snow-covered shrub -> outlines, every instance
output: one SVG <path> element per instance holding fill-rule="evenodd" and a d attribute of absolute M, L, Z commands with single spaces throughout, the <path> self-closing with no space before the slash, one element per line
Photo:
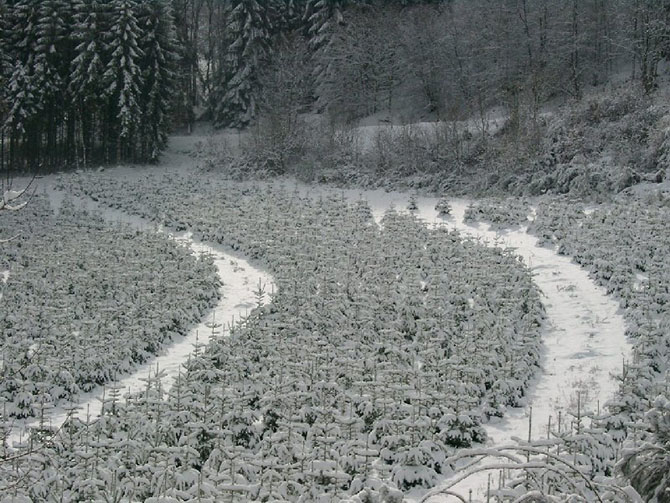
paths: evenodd
<path fill-rule="evenodd" d="M 193 256 L 188 249 L 163 235 L 141 232 L 120 226 L 109 226 L 99 217 L 76 209 L 66 201 L 58 215 L 53 214 L 45 198 L 35 198 L 15 219 L 3 218 L 0 222 L 0 232 L 16 232 L 17 238 L 3 245 L 3 256 L 0 268 L 10 270 L 7 282 L 1 284 L 0 347 L 2 361 L 0 391 L 5 414 L 22 417 L 36 415 L 38 408 L 66 399 L 73 400 L 78 393 L 112 381 L 159 351 L 162 345 L 187 331 L 218 298 L 219 281 L 210 258 Z"/>
<path fill-rule="evenodd" d="M 531 212 L 531 208 L 526 201 L 515 198 L 508 198 L 504 199 L 481 199 L 470 205 L 466 210 L 464 217 L 464 221 L 469 223 L 482 221 L 490 224 L 493 229 L 501 229 L 518 226 L 522 226 L 528 224 L 528 217 Z"/>
<path fill-rule="evenodd" d="M 451 212 L 451 207 L 446 196 L 442 196 L 436 204 L 435 208 L 438 212 L 438 216 L 443 217 L 448 216 Z"/>
<path fill-rule="evenodd" d="M 68 423 L 64 434 L 52 440 L 64 454 L 58 456 L 69 467 L 62 486 L 74 488 L 77 475 L 86 470 L 86 461 L 75 454 L 95 445 L 109 473 L 123 464 L 125 481 L 139 500 L 156 494 L 192 496 L 198 487 L 215 500 L 252 501 L 271 497 L 292 501 L 313 501 L 330 498 L 368 498 L 372 501 L 399 501 L 399 488 L 433 485 L 446 468 L 445 458 L 460 448 L 485 440 L 486 409 L 498 389 L 516 390 L 503 400 L 513 404 L 513 395 L 526 389 L 539 362 L 539 334 L 544 312 L 528 271 L 512 254 L 468 241 L 444 229 L 430 230 L 413 216 L 390 210 L 380 226 L 374 225 L 369 209 L 360 200 L 352 204 L 336 194 L 314 198 L 276 186 L 221 183 L 215 177 L 198 179 L 175 175 L 160 175 L 129 181 L 80 175 L 63 184 L 158 222 L 187 227 L 200 237 L 225 244 L 269 265 L 278 286 L 271 303 L 253 311 L 228 337 L 216 341 L 192 357 L 181 380 L 162 401 L 157 381 L 94 424 Z M 87 485 L 92 495 L 103 494 L 113 482 Z"/>
<path fill-rule="evenodd" d="M 646 414 L 644 419 L 637 425 L 635 439 L 628 440 L 619 468 L 624 475 L 629 478 L 632 484 L 643 498 L 648 501 L 656 501 L 660 503 L 666 503 L 670 501 L 670 401 L 667 397 L 659 396 L 654 402 L 653 406 Z"/>

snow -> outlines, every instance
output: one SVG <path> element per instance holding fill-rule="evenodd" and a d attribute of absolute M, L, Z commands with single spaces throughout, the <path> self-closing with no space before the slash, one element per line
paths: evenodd
<path fill-rule="evenodd" d="M 617 388 L 611 375 L 620 371 L 621 362 L 629 357 L 632 348 L 625 336 L 625 323 L 617 302 L 591 281 L 586 271 L 566 257 L 558 255 L 553 249 L 537 246 L 537 238 L 526 233 L 523 227 L 508 231 L 492 231 L 487 224 L 468 225 L 462 222 L 469 200 L 450 198 L 451 214 L 441 218 L 435 208 L 438 199 L 405 193 L 376 191 L 337 190 L 350 200 L 366 199 L 376 221 L 380 221 L 386 210 L 392 207 L 404 209 L 412 195 L 416 201 L 416 214 L 429 225 L 444 226 L 481 241 L 487 245 L 513 248 L 531 269 L 534 279 L 543 292 L 547 318 L 541 369 L 527 396 L 527 407 L 506 410 L 505 417 L 493 419 L 484 426 L 490 439 L 488 447 L 514 444 L 514 438 L 526 440 L 529 434 L 529 422 L 532 411 L 531 438 L 537 439 L 545 438 L 549 419 L 556 425 L 559 412 L 564 416 L 575 408 L 579 399 L 583 414 L 598 411 Z M 206 344 L 210 337 L 225 334 L 228 324 L 255 306 L 255 294 L 259 280 L 268 288 L 273 280 L 264 272 L 254 267 L 241 257 L 228 254 L 220 248 L 197 242 L 188 233 L 173 236 L 186 241 L 196 253 L 212 254 L 224 285 L 222 299 L 216 307 L 185 339 L 170 346 L 166 352 L 117 384 L 124 390 L 140 390 L 143 386 L 149 373 L 165 372 L 164 389 L 170 386 L 195 344 Z M 467 499 L 470 489 L 475 500 L 483 498 L 488 480 L 488 473 L 483 471 L 461 480 L 440 480 L 433 491 L 447 488 Z M 77 414 L 83 418 L 88 412 L 93 417 L 99 413 L 103 390 L 99 389 L 82 397 Z M 104 209 L 103 214 L 107 219 L 129 223 L 141 229 L 153 229 L 153 224 L 114 210 Z M 437 503 L 449 499 L 445 494 L 431 496 L 431 492 L 416 490 L 409 495 L 409 501 L 422 500 Z M 50 419 L 53 426 L 61 424 L 67 414 L 62 408 L 55 410 Z M 181 155 L 168 158 L 162 167 L 169 169 L 184 161 Z M 330 190 L 303 186 L 301 190 L 311 193 Z M 51 189 L 52 204 L 59 205 L 60 195 Z M 195 137 L 184 137 L 183 147 L 186 151 Z M 10 440 L 17 441 L 21 432 L 16 428 Z M 637 278 L 641 286 L 648 279 L 640 274 Z M 6 282 L 9 272 L 2 271 L 0 277 Z M 485 462 L 497 465 L 505 460 L 489 460 Z"/>
<path fill-rule="evenodd" d="M 534 385 L 527 395 L 527 407 L 506 410 L 505 417 L 492 419 L 485 427 L 492 447 L 513 444 L 513 438 L 528 439 L 530 418 L 532 409 L 531 439 L 545 438 L 549 419 L 556 426 L 559 411 L 565 419 L 568 411 L 576 410 L 578 398 L 583 414 L 597 412 L 616 391 L 616 383 L 611 376 L 621 370 L 622 361 L 631 354 L 631 345 L 625 335 L 625 322 L 618 303 L 588 277 L 588 272 L 567 257 L 558 255 L 553 249 L 537 246 L 537 238 L 527 233 L 524 227 L 504 232 L 491 231 L 486 224 L 468 225 L 463 222 L 464 213 L 471 201 L 460 199 L 449 200 L 452 210 L 449 216 L 441 218 L 435 208 L 438 198 L 414 196 L 417 204 L 416 215 L 429 225 L 444 226 L 479 240 L 488 245 L 512 248 L 532 270 L 534 280 L 543 292 L 547 318 L 541 369 Z M 342 193 L 351 200 L 366 199 L 378 223 L 386 210 L 392 206 L 398 209 L 406 207 L 411 194 L 395 192 L 346 190 Z M 467 498 L 471 489 L 473 498 L 484 498 L 489 474 L 484 471 L 472 475 L 449 489 Z M 432 503 L 448 500 L 446 494 L 425 499 Z M 425 495 L 414 491 L 409 501 L 420 500 Z M 436 489 L 446 486 L 449 480 L 437 484 Z"/>
<path fill-rule="evenodd" d="M 460 133 L 468 133 L 474 136 L 482 134 L 482 130 L 489 135 L 495 135 L 504 125 L 508 119 L 508 114 L 501 110 L 493 110 L 482 119 L 474 118 L 468 120 L 448 121 L 434 121 L 414 122 L 410 124 L 389 124 L 387 120 L 373 117 L 361 121 L 361 125 L 350 130 L 354 133 L 355 147 L 360 153 L 370 152 L 375 148 L 377 140 L 381 137 L 391 140 L 403 137 L 407 135 L 419 135 L 432 137 L 443 134 L 447 131 L 456 131 Z M 550 111 L 544 111 L 538 114 L 539 118 L 546 119 L 554 114 Z M 345 135 L 349 132 L 344 130 L 341 134 Z M 377 120 L 376 124 L 372 123 Z"/>
<path fill-rule="evenodd" d="M 648 284 L 649 278 L 647 275 L 640 273 L 636 273 L 635 276 L 636 276 L 636 280 L 633 284 L 633 288 L 638 291 L 640 291 L 644 289 Z"/>
<path fill-rule="evenodd" d="M 0 271 L 0 283 L 5 284 L 8 280 L 10 275 L 10 271 L 8 270 L 3 270 L 5 271 Z M 0 301 L 1 301 L 3 296 L 3 292 L 0 292 Z"/>
<path fill-rule="evenodd" d="M 19 203 L 13 204 L 9 204 L 20 198 L 24 193 L 24 191 L 5 190 L 3 194 L 2 199 L 0 199 L 0 210 L 18 211 L 24 207 L 27 203 L 26 201 Z"/>
<path fill-rule="evenodd" d="M 207 344 L 212 337 L 227 336 L 230 326 L 243 319 L 257 304 L 257 293 L 260 285 L 266 293 L 263 299 L 268 300 L 268 293 L 274 290 L 273 278 L 266 272 L 254 266 L 240 256 L 226 252 L 220 247 L 195 240 L 190 233 L 168 234 L 174 239 L 188 244 L 194 253 L 211 255 L 223 285 L 221 298 L 217 304 L 199 324 L 191 329 L 188 335 L 165 348 L 162 354 L 150 360 L 131 374 L 112 384 L 123 392 L 131 393 L 139 391 L 145 388 L 148 377 L 155 376 L 158 371 L 163 376 L 162 389 L 167 392 L 178 377 L 182 366 L 186 362 L 196 346 Z M 75 412 L 68 411 L 67 405 L 54 408 L 47 419 L 52 428 L 59 428 L 70 414 L 85 420 L 87 416 L 93 420 L 100 414 L 105 388 L 100 387 L 88 393 L 82 393 Z M 140 230 L 163 232 L 161 228 L 155 229 L 154 225 L 140 218 L 112 209 L 99 207 L 92 200 L 75 199 L 75 204 L 91 209 L 99 209 L 104 217 L 109 221 L 126 223 Z M 25 429 L 39 425 L 39 421 L 32 421 L 22 425 L 17 422 L 8 439 L 9 446 L 18 444 L 25 435 Z M 53 188 L 53 179 L 48 179 L 45 184 L 53 206 L 58 210 L 63 199 L 63 194 Z M 2 272 L 5 282 L 9 272 Z"/>

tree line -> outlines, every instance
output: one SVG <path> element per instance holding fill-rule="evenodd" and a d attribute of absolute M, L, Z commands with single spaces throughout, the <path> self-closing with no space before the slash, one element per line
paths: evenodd
<path fill-rule="evenodd" d="M 95 162 L 140 161 L 155 159 L 165 144 L 170 124 L 169 109 L 175 87 L 178 47 L 170 4 L 165 0 L 110 0 L 19 0 L 1 2 L 2 19 L 0 40 L 2 59 L 1 71 L 2 89 L 2 160 L 12 169 L 46 170 L 65 164 L 77 165 Z"/>
<path fill-rule="evenodd" d="M 380 111 L 411 110 L 447 120 L 481 117 L 496 106 L 504 109 L 511 128 L 522 128 L 536 119 L 542 105 L 555 97 L 581 98 L 588 86 L 606 83 L 623 68 L 650 93 L 657 85 L 658 72 L 670 53 L 670 2 L 666 0 L 232 0 L 0 0 L 0 84 L 1 164 L 16 169 L 156 160 L 174 127 L 191 128 L 197 119 L 209 119 L 215 126 L 242 128 L 261 123 L 275 130 L 289 130 L 300 112 L 325 112 L 333 120 L 347 123 Z"/>

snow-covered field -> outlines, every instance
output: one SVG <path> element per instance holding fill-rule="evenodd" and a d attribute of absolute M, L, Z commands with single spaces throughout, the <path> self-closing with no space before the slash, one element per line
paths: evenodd
<path fill-rule="evenodd" d="M 622 362 L 630 356 L 631 347 L 625 336 L 626 325 L 617 303 L 589 278 L 588 273 L 568 257 L 557 254 L 553 248 L 538 246 L 538 240 L 521 227 L 513 230 L 497 231 L 484 224 L 467 224 L 464 217 L 470 200 L 450 199 L 451 214 L 442 218 L 435 209 L 437 198 L 420 197 L 413 194 L 317 188 L 295 184 L 297 192 L 333 197 L 342 195 L 350 201 L 365 200 L 378 224 L 390 207 L 404 211 L 411 197 L 417 202 L 416 214 L 430 227 L 444 227 L 492 246 L 513 250 L 532 271 L 533 280 L 542 291 L 547 317 L 542 337 L 541 368 L 526 394 L 523 407 L 507 409 L 503 418 L 492 417 L 484 426 L 489 439 L 486 447 L 508 446 L 520 441 L 541 439 L 562 428 L 569 429 L 570 415 L 578 412 L 584 417 L 597 414 L 617 388 L 612 375 L 620 371 Z M 179 378 L 183 364 L 214 336 L 225 336 L 228 326 L 258 305 L 259 285 L 265 289 L 264 300 L 268 300 L 268 291 L 274 288 L 268 273 L 254 267 L 239 253 L 231 254 L 219 246 L 197 241 L 189 232 L 172 236 L 187 243 L 195 253 L 205 253 L 213 256 L 219 275 L 224 283 L 222 299 L 211 313 L 182 340 L 165 348 L 163 353 L 114 385 L 120 393 L 141 391 L 152 376 L 161 375 L 164 393 Z M 479 471 L 465 479 L 463 473 L 445 476 L 430 490 L 415 488 L 406 495 L 411 501 L 447 501 L 448 497 L 440 492 L 452 491 L 466 498 L 484 499 L 490 472 Z M 120 210 L 105 207 L 101 213 L 108 221 L 128 223 L 147 232 L 162 231 L 161 226 Z M 82 419 L 93 418 L 100 412 L 106 390 L 98 389 L 81 397 L 76 414 Z M 163 167 L 166 172 L 175 172 L 185 168 L 192 169 L 197 161 L 174 152 Z M 55 189 L 55 180 L 47 179 L 45 183 L 53 205 L 59 207 L 62 195 Z M 51 425 L 59 426 L 66 417 L 66 409 L 55 409 L 50 416 Z M 99 208 L 103 207 L 81 195 L 76 200 L 78 205 Z M 138 181 L 142 173 L 119 168 L 118 173 Z M 475 471 L 494 460 L 485 459 L 471 468 Z M 15 429 L 10 440 L 17 440 L 22 431 Z M 114 178 L 115 170 L 107 170 L 105 176 Z"/>
<path fill-rule="evenodd" d="M 28 422 L 16 422 L 7 441 L 10 446 L 19 443 L 26 434 L 26 429 L 35 427 L 42 421 L 52 428 L 58 429 L 68 417 L 77 417 L 83 420 L 94 420 L 100 414 L 110 387 L 119 391 L 121 396 L 142 392 L 148 379 L 160 377 L 164 393 L 168 393 L 192 352 L 206 346 L 213 337 L 227 336 L 231 326 L 243 321 L 250 311 L 258 306 L 259 293 L 263 291 L 262 300 L 267 303 L 274 288 L 273 279 L 267 272 L 254 266 L 238 254 L 232 254 L 223 250 L 218 246 L 197 241 L 190 232 L 168 233 L 171 238 L 188 245 L 196 256 L 203 254 L 212 257 L 223 286 L 220 300 L 198 325 L 192 328 L 187 336 L 175 341 L 163 349 L 162 353 L 107 387 L 99 387 L 89 392 L 80 394 L 77 403 L 54 407 L 45 418 Z M 160 228 L 136 216 L 106 207 L 102 207 L 89 199 L 76 197 L 74 201 L 79 208 L 98 212 L 109 222 L 127 224 L 144 232 L 165 232 Z M 55 181 L 52 176 L 43 180 L 43 187 L 56 211 L 60 209 L 65 194 L 55 188 Z M 2 277 L 3 283 L 9 276 L 9 271 L 3 271 Z"/>
<path fill-rule="evenodd" d="M 513 446 L 514 439 L 529 440 L 547 438 L 549 425 L 555 430 L 561 417 L 564 429 L 569 427 L 569 413 L 576 413 L 579 405 L 582 415 L 597 414 L 618 388 L 613 376 L 622 371 L 622 362 L 631 358 L 631 345 L 625 336 L 626 324 L 617 301 L 608 295 L 603 287 L 596 285 L 585 270 L 568 257 L 558 254 L 553 247 L 539 247 L 537 238 L 527 233 L 525 227 L 504 231 L 493 231 L 488 224 L 481 223 L 470 225 L 465 222 L 465 212 L 471 201 L 463 199 L 450 199 L 451 213 L 448 217 L 439 216 L 435 207 L 439 198 L 429 197 L 418 197 L 414 194 L 396 192 L 345 190 L 344 194 L 351 200 L 365 199 L 369 203 L 376 220 L 380 221 L 386 211 L 391 207 L 405 209 L 411 197 L 417 202 L 416 214 L 430 226 L 444 226 L 480 240 L 488 245 L 513 249 L 532 270 L 534 280 L 544 294 L 543 302 L 547 313 L 546 329 L 543 338 L 542 370 L 527 397 L 527 406 L 520 408 L 508 408 L 504 419 L 492 418 L 485 428 L 490 438 L 488 446 Z M 485 497 L 489 474 L 496 471 L 480 471 L 455 485 L 449 479 L 427 494 L 449 489 L 467 498 L 472 490 L 472 497 Z M 435 502 L 449 500 L 445 495 L 429 497 L 418 492 L 415 498 Z M 474 470 L 491 460 L 483 460 Z"/>
<path fill-rule="evenodd" d="M 555 428 L 560 417 L 568 424 L 569 412 L 575 413 L 579 404 L 582 414 L 600 413 L 601 408 L 618 388 L 613 376 L 622 370 L 622 361 L 630 357 L 631 347 L 625 336 L 625 323 L 616 301 L 606 295 L 604 288 L 596 286 L 587 273 L 568 257 L 557 255 L 554 249 L 538 247 L 536 238 L 528 234 L 522 229 L 499 233 L 488 230 L 486 223 L 471 227 L 463 224 L 464 202 L 454 202 L 453 226 L 462 233 L 479 237 L 489 244 L 514 248 L 532 270 L 534 279 L 544 294 L 543 302 L 547 313 L 547 329 L 543 337 L 544 347 L 542 371 L 528 397 L 528 406 L 522 409 L 510 409 L 504 419 L 491 421 L 486 427 L 493 446 L 513 445 L 513 438 L 527 440 L 547 437 L 551 420 Z M 481 497 L 486 488 L 488 473 L 479 471 L 477 475 L 449 488 L 467 495 L 470 488 Z"/>

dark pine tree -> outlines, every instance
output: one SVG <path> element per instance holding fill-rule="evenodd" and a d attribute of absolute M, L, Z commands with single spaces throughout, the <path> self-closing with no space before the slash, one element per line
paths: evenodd
<path fill-rule="evenodd" d="M 9 52 L 8 40 L 11 29 L 10 25 L 8 24 L 9 8 L 5 0 L 0 0 L 0 90 L 7 89 L 8 84 L 11 73 L 11 58 Z M 0 91 L 0 172 L 3 172 L 5 167 L 5 130 L 4 125 L 8 109 L 8 104 L 4 91 Z"/>
<path fill-rule="evenodd" d="M 8 83 L 3 88 L 3 94 L 7 109 L 3 126 L 3 130 L 9 138 L 9 168 L 35 168 L 39 160 L 40 144 L 38 130 L 40 124 L 38 116 L 42 109 L 42 103 L 37 74 L 37 32 L 34 28 L 39 21 L 38 3 L 30 0 L 22 0 L 8 5 L 5 21 L 6 30 L 3 34 L 4 45 L 6 49 L 6 57 L 12 63 L 8 71 Z"/>
<path fill-rule="evenodd" d="M 96 154 L 96 141 L 100 139 L 100 135 L 103 107 L 104 83 L 102 77 L 105 71 L 105 48 L 101 38 L 108 29 L 107 23 L 109 13 L 106 8 L 106 4 L 98 0 L 77 0 L 74 6 L 74 35 L 75 51 L 71 66 L 70 80 L 68 91 L 71 98 L 78 127 L 76 133 L 76 147 L 77 159 L 82 161 L 85 166 Z"/>
<path fill-rule="evenodd" d="M 109 56 L 104 75 L 107 102 L 106 119 L 109 124 L 115 124 L 107 133 L 106 157 L 111 158 L 109 149 L 115 146 L 114 160 L 137 161 L 137 136 L 140 124 L 140 91 L 142 87 L 142 74 L 140 62 L 143 55 L 138 45 L 142 35 L 137 19 L 138 4 L 133 0 L 114 0 L 111 4 L 111 28 L 107 40 Z"/>
<path fill-rule="evenodd" d="M 143 35 L 139 45 L 142 51 L 142 70 L 141 107 L 142 111 L 141 136 L 141 158 L 155 162 L 166 144 L 169 124 L 169 115 L 176 91 L 177 44 L 171 7 L 167 0 L 148 0 L 142 6 L 141 24 Z"/>
<path fill-rule="evenodd" d="M 343 10 L 350 1 L 346 0 L 308 0 L 303 17 L 303 24 L 311 59 L 312 69 L 312 80 L 311 85 L 315 98 L 320 95 L 329 71 L 329 54 L 335 26 L 344 22 Z"/>
<path fill-rule="evenodd" d="M 212 94 L 211 110 L 215 125 L 219 127 L 245 127 L 254 116 L 256 103 L 255 96 L 258 64 L 268 47 L 271 29 L 268 15 L 268 4 L 263 4 L 255 0 L 234 0 L 227 4 L 224 17 L 225 25 L 225 38 L 220 53 L 221 61 Z"/>
<path fill-rule="evenodd" d="M 43 161 L 49 168 L 54 167 L 59 160 L 70 157 L 66 153 L 72 148 L 74 137 L 74 121 L 66 117 L 65 113 L 68 107 L 63 106 L 66 101 L 66 89 L 69 76 L 69 62 L 72 56 L 73 46 L 68 29 L 72 23 L 71 2 L 64 0 L 44 0 L 39 3 L 38 13 L 35 75 L 41 98 L 43 115 L 41 119 L 42 124 L 40 128 L 45 139 Z"/>

